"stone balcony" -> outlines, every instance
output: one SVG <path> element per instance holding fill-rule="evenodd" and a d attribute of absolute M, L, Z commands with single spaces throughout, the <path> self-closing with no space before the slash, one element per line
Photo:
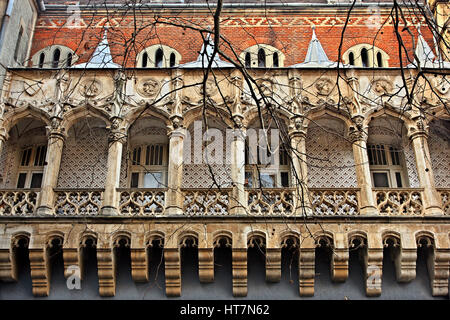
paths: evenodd
<path fill-rule="evenodd" d="M 309 188 L 309 198 L 302 202 L 300 197 L 296 196 L 296 188 L 249 188 L 245 191 L 247 203 L 237 205 L 244 207 L 246 215 L 257 217 L 282 217 L 297 216 L 344 217 L 361 216 L 360 209 L 360 190 L 356 188 Z M 183 201 L 182 206 L 183 215 L 195 217 L 204 216 L 233 216 L 230 209 L 233 198 L 232 188 L 226 188 L 216 189 L 212 188 L 196 189 L 180 189 Z M 117 190 L 119 195 L 118 216 L 125 217 L 149 217 L 168 216 L 166 212 L 167 189 L 121 188 Z M 55 189 L 54 216 L 59 217 L 91 217 L 102 216 L 103 189 Z M 424 216 L 423 195 L 423 188 L 396 188 L 384 189 L 374 188 L 373 192 L 379 216 Z M 0 191 L 0 217 L 26 217 L 37 216 L 36 212 L 40 189 L 5 189 Z M 450 215 L 450 189 L 437 189 L 441 203 L 441 207 L 445 216 Z"/>

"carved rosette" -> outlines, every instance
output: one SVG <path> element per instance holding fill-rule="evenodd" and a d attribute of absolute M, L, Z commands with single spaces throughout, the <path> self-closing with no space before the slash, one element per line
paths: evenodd
<path fill-rule="evenodd" d="M 102 91 L 102 84 L 99 80 L 93 79 L 88 79 L 81 82 L 79 91 L 81 95 L 89 99 L 91 99 L 97 97 Z"/>
<path fill-rule="evenodd" d="M 137 82 L 136 88 L 138 93 L 142 96 L 148 98 L 152 98 L 156 97 L 159 92 L 160 92 L 161 86 L 160 82 L 158 80 L 151 78 L 145 78 Z"/>

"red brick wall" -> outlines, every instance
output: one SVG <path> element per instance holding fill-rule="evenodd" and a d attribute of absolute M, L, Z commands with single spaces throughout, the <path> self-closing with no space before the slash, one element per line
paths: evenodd
<path fill-rule="evenodd" d="M 316 33 L 330 60 L 337 61 L 339 46 L 347 13 L 323 14 L 318 13 L 314 15 L 308 14 L 272 14 L 269 18 L 262 15 L 251 16 L 243 14 L 234 14 L 228 18 L 224 16 L 224 21 L 221 29 L 223 36 L 230 41 L 238 55 L 247 48 L 258 43 L 269 44 L 279 49 L 286 55 L 285 66 L 296 64 L 304 61 L 312 32 L 311 25 L 316 24 Z M 133 32 L 133 17 L 117 17 L 109 16 L 111 27 L 108 32 L 108 38 L 115 63 L 124 64 L 128 67 L 134 67 L 136 54 L 149 45 L 161 43 L 172 47 L 181 53 L 183 63 L 195 60 L 202 45 L 202 39 L 198 31 L 191 30 L 165 24 L 159 24 L 155 27 L 151 25 L 151 20 L 145 22 L 150 26 L 139 31 L 135 41 L 131 41 Z M 107 21 L 106 17 L 97 15 L 94 20 L 90 15 L 83 16 L 83 21 L 89 27 L 77 28 L 67 28 L 63 26 L 68 18 L 46 14 L 38 19 L 31 55 L 50 44 L 60 44 L 72 48 L 81 58 L 80 63 L 88 60 L 103 34 L 103 27 Z M 398 42 L 392 23 L 388 23 L 380 29 L 376 28 L 370 28 L 366 25 L 369 15 L 356 14 L 351 16 L 342 44 L 342 54 L 353 45 L 361 43 L 373 43 L 375 38 L 375 45 L 387 52 L 390 57 L 389 66 L 399 66 Z M 185 23 L 200 24 L 205 28 L 213 25 L 212 18 L 198 15 L 182 16 L 177 18 L 169 18 L 165 21 L 176 23 Z M 404 45 L 410 52 L 413 48 L 413 43 L 411 37 L 407 31 L 402 31 L 402 25 L 400 31 Z M 422 26 L 422 31 L 429 44 L 433 49 L 433 43 L 430 31 Z M 417 41 L 417 30 L 412 23 L 411 31 Z M 223 46 L 226 53 L 232 57 L 231 51 Z M 382 16 L 380 21 L 384 22 L 387 16 Z M 332 20 L 339 22 L 332 26 Z M 405 66 L 409 62 L 404 60 Z"/>

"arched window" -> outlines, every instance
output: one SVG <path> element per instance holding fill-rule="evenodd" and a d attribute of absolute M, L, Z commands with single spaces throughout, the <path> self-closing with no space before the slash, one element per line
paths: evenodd
<path fill-rule="evenodd" d="M 383 67 L 382 55 L 381 52 L 378 52 L 377 55 L 377 63 L 378 67 Z"/>
<path fill-rule="evenodd" d="M 43 68 L 44 66 L 45 57 L 45 53 L 43 52 L 42 52 L 39 57 L 39 62 L 38 66 L 39 68 Z"/>
<path fill-rule="evenodd" d="M 261 48 L 261 49 L 258 50 L 258 67 L 266 67 L 266 57 L 265 50 Z"/>
<path fill-rule="evenodd" d="M 277 52 L 273 53 L 273 67 L 279 67 L 279 57 Z"/>
<path fill-rule="evenodd" d="M 353 52 L 350 52 L 349 55 L 349 64 L 354 66 L 355 65 L 355 61 Z"/>
<path fill-rule="evenodd" d="M 45 47 L 34 54 L 32 58 L 33 67 L 38 68 L 63 68 L 70 67 L 74 65 L 78 59 L 77 54 L 70 48 L 63 45 L 58 44 Z"/>
<path fill-rule="evenodd" d="M 366 48 L 363 48 L 361 51 L 361 55 L 362 65 L 363 67 L 367 67 L 369 66 L 368 59 L 368 52 Z"/>
<path fill-rule="evenodd" d="M 56 49 L 53 54 L 53 58 L 52 65 L 53 68 L 58 68 L 60 59 L 61 53 L 60 49 Z"/>
<path fill-rule="evenodd" d="M 72 57 L 73 57 L 72 53 L 68 53 L 67 58 L 67 64 L 66 62 L 67 67 L 71 67 L 72 63 Z"/>
<path fill-rule="evenodd" d="M 277 48 L 267 44 L 256 44 L 242 51 L 239 57 L 241 62 L 246 68 L 257 67 L 270 68 L 275 67 L 275 68 L 284 66 L 285 55 Z"/>
<path fill-rule="evenodd" d="M 174 49 L 170 47 L 163 44 L 156 44 L 148 47 L 139 52 L 136 58 L 136 67 L 141 68 L 159 68 L 174 67 L 181 62 L 181 54 Z"/>
<path fill-rule="evenodd" d="M 371 44 L 365 43 L 361 43 L 351 47 L 346 50 L 342 56 L 345 64 L 352 65 L 358 67 L 382 67 L 384 68 L 389 67 L 389 55 L 382 49 Z"/>
<path fill-rule="evenodd" d="M 251 56 L 249 52 L 247 52 L 245 56 L 245 66 L 246 68 L 250 68 L 251 66 Z"/>
<path fill-rule="evenodd" d="M 148 63 L 148 53 L 146 52 L 144 52 L 142 58 L 142 68 L 146 68 Z"/>
<path fill-rule="evenodd" d="M 159 68 L 163 67 L 163 50 L 160 48 L 156 51 L 155 56 L 155 67 Z"/>

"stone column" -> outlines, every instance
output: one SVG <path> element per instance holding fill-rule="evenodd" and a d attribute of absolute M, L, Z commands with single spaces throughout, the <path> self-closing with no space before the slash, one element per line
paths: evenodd
<path fill-rule="evenodd" d="M 426 131 L 419 128 L 419 130 L 413 132 L 409 137 L 410 138 L 415 156 L 417 172 L 420 184 L 420 187 L 424 189 L 423 193 L 423 203 L 425 215 L 443 215 L 443 213 L 435 186 L 434 178 L 431 163 L 430 155 L 427 141 L 428 137 Z M 424 127 L 423 122 L 419 122 L 419 127 Z"/>
<path fill-rule="evenodd" d="M 245 145 L 246 129 L 238 125 L 234 130 L 232 135 L 233 139 L 231 142 L 231 175 L 233 183 L 233 187 L 232 196 L 230 202 L 230 213 L 234 215 L 242 215 L 246 214 L 247 200 L 245 189 Z M 235 121 L 239 124 L 241 122 Z"/>
<path fill-rule="evenodd" d="M 350 133 L 349 138 L 351 139 L 355 164 L 357 182 L 360 189 L 359 206 L 361 215 L 378 215 L 378 212 L 372 190 L 372 183 L 370 171 L 369 162 L 367 151 L 367 134 L 361 129 L 356 129 Z"/>
<path fill-rule="evenodd" d="M 41 190 L 39 194 L 37 209 L 37 215 L 54 215 L 54 202 L 55 196 L 54 189 L 57 185 L 61 160 L 65 138 L 64 128 L 60 127 L 60 118 L 53 118 L 51 127 L 47 127 L 48 133 L 47 163 L 44 169 Z"/>
<path fill-rule="evenodd" d="M 109 136 L 109 142 L 107 166 L 107 175 L 105 185 L 105 191 L 103 197 L 102 209 L 101 210 L 102 215 L 110 216 L 119 215 L 119 210 L 118 212 L 120 196 L 117 190 L 120 182 L 120 175 L 123 147 L 126 138 L 126 134 L 123 129 L 120 128 L 121 118 L 113 118 Z"/>
<path fill-rule="evenodd" d="M 179 215 L 183 214 L 183 197 L 181 190 L 183 171 L 183 149 L 184 145 L 185 129 L 180 126 L 171 131 L 169 135 L 169 154 L 168 177 L 168 187 L 166 203 L 166 211 L 168 215 Z"/>
<path fill-rule="evenodd" d="M 295 205 L 296 215 L 302 215 L 306 214 L 308 215 L 312 214 L 312 210 L 310 201 L 310 197 L 308 189 L 306 147 L 306 132 L 303 127 L 303 118 L 296 118 L 294 121 L 295 125 L 295 129 L 290 132 L 291 148 L 292 170 L 293 177 L 292 178 L 293 186 L 296 190 Z"/>

